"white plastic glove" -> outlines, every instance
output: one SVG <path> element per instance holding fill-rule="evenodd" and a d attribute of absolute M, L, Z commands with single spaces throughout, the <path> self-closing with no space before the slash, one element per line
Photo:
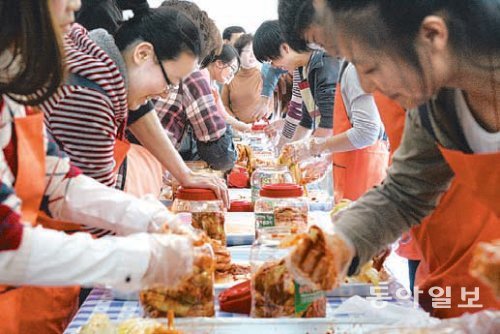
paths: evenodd
<path fill-rule="evenodd" d="M 274 141 L 276 136 L 282 131 L 285 121 L 285 119 L 279 119 L 273 121 L 263 129 L 267 137 Z"/>
<path fill-rule="evenodd" d="M 348 268 L 355 254 L 355 250 L 350 241 L 339 234 L 332 231 L 328 232 L 317 226 L 311 226 L 307 235 L 299 241 L 296 247 L 287 258 L 287 264 L 295 280 L 302 284 L 316 287 L 326 291 L 333 289 L 340 285 L 344 280 L 347 274 Z"/>
<path fill-rule="evenodd" d="M 174 287 L 184 278 L 189 276 L 193 270 L 193 240 L 187 236 L 171 234 L 150 234 L 149 237 L 151 249 L 151 253 L 148 268 L 141 282 L 143 288 L 151 288 L 158 285 L 164 287 Z"/>
<path fill-rule="evenodd" d="M 284 146 L 281 152 L 281 155 L 284 160 L 291 160 L 294 164 L 308 159 L 313 157 L 317 157 L 331 152 L 327 152 L 326 144 L 327 138 L 323 137 L 310 137 L 305 139 L 284 145 Z"/>

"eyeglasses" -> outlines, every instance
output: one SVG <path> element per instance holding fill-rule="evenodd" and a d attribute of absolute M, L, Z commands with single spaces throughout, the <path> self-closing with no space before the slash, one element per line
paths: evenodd
<path fill-rule="evenodd" d="M 176 85 L 172 83 L 168 77 L 167 73 L 160 59 L 155 50 L 155 55 L 156 57 L 167 85 L 168 90 L 176 90 L 179 88 L 179 84 Z"/>
<path fill-rule="evenodd" d="M 239 69 L 237 64 L 233 64 L 235 65 L 228 65 L 225 67 L 229 67 L 231 70 L 232 74 L 236 74 L 236 73 L 238 70 Z"/>

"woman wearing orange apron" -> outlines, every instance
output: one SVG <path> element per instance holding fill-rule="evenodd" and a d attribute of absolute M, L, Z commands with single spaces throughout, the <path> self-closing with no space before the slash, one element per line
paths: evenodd
<path fill-rule="evenodd" d="M 65 30 L 80 2 L 60 0 L 26 2 L 9 0 L 0 8 L 0 16 L 21 18 L 3 22 L 4 29 L 19 32 L 3 38 L 0 53 L 0 148 L 0 285 L 0 332 L 7 334 L 61 333 L 70 320 L 78 304 L 78 285 L 92 286 L 97 284 L 132 289 L 174 278 L 173 282 L 190 271 L 185 264 L 189 262 L 192 241 L 185 237 L 140 233 L 125 237 L 113 237 L 95 240 L 85 233 L 68 234 L 35 226 L 39 211 L 64 221 L 83 222 L 90 226 L 108 229 L 123 235 L 139 232 L 154 232 L 173 219 L 172 215 L 159 203 L 148 202 L 104 186 L 85 176 L 76 168 L 69 164 L 69 160 L 45 134 L 43 115 L 23 105 L 35 105 L 50 97 L 58 87 L 65 73 L 59 64 L 62 56 L 53 22 L 58 22 Z M 65 229 L 64 224 L 52 219 L 52 229 Z M 27 287 L 28 285 L 47 286 L 52 288 Z"/>
<path fill-rule="evenodd" d="M 83 173 L 108 186 L 124 189 L 136 195 L 151 194 L 158 197 L 162 184 L 163 170 L 167 170 L 184 186 L 211 188 L 228 204 L 227 189 L 224 182 L 215 177 L 196 175 L 185 165 L 164 131 L 154 111 L 154 105 L 148 100 L 159 97 L 166 98 L 171 91 L 177 88 L 181 80 L 193 70 L 202 51 L 202 41 L 198 26 L 185 15 L 166 7 L 150 9 L 146 0 L 130 3 L 130 8 L 134 13 L 134 18 L 125 22 L 114 36 L 101 29 L 89 31 L 77 24 L 70 25 L 68 31 L 64 36 L 64 45 L 67 69 L 69 73 L 68 79 L 50 99 L 40 105 L 44 112 L 47 129 L 59 146 L 70 158 L 73 164 L 81 169 Z M 132 146 L 126 160 L 120 166 L 114 158 L 115 144 L 125 139 L 125 129 L 129 130 L 144 148 Z"/>
<path fill-rule="evenodd" d="M 386 139 L 380 137 L 372 144 L 360 149 L 351 150 L 346 152 L 336 152 L 333 156 L 334 190 L 336 203 L 343 199 L 355 200 L 372 187 L 381 183 L 385 176 L 389 161 L 389 145 Z M 348 116 L 353 113 L 348 113 L 342 92 L 342 83 L 351 84 L 351 83 L 342 79 L 348 69 L 349 64 L 345 62 L 341 69 L 337 86 L 334 108 L 334 125 L 333 132 L 334 136 L 345 133 L 353 127 L 352 122 Z M 385 107 L 377 105 L 378 110 Z M 354 71 L 354 67 L 349 70 Z"/>
<path fill-rule="evenodd" d="M 334 169 L 334 187 L 335 201 L 337 202 L 344 198 L 354 200 L 360 196 L 369 189 L 382 181 L 386 173 L 389 159 L 389 145 L 385 137 L 384 127 L 380 119 L 379 113 L 373 97 L 362 90 L 357 79 L 357 75 L 353 66 L 344 62 L 340 70 L 339 80 L 336 86 L 333 123 L 333 130 L 334 136 L 326 138 L 309 138 L 284 146 L 282 156 L 298 163 L 311 157 L 333 153 Z M 349 103 L 347 108 L 344 98 L 347 98 Z"/>
<path fill-rule="evenodd" d="M 300 247 L 291 256 L 302 260 L 293 264 L 306 277 L 317 283 L 325 279 L 324 273 L 338 272 L 337 279 L 328 282 L 342 282 L 343 272 L 353 273 L 383 246 L 392 242 L 412 226 L 418 226 L 414 234 L 424 261 L 419 270 L 427 275 L 419 280 L 419 290 L 415 296 L 427 310 L 440 317 L 451 317 L 488 308 L 499 309 L 500 305 L 490 289 L 468 274 L 471 251 L 478 242 L 494 240 L 500 238 L 500 174 L 497 167 L 500 160 L 500 81 L 498 74 L 500 49 L 497 32 L 500 27 L 499 1 L 476 1 L 464 3 L 444 1 L 388 2 L 376 0 L 353 4 L 344 2 L 318 0 L 313 2 L 318 15 L 319 39 L 328 50 L 355 62 L 363 87 L 367 92 L 380 91 L 409 109 L 401 145 L 394 156 L 392 165 L 382 185 L 366 193 L 335 222 L 335 233 L 326 236 L 332 246 L 332 254 L 340 254 L 344 248 L 354 250 L 352 261 L 332 261 Z M 309 266 L 319 261 L 332 264 L 320 272 L 304 268 L 302 262 Z"/>
<path fill-rule="evenodd" d="M 80 287 L 49 288 L 0 286 L 0 328 L 3 333 L 61 333 L 68 324 L 78 307 Z M 24 117 L 14 119 L 14 128 L 17 147 L 17 171 L 15 187 L 16 193 L 22 201 L 21 213 L 23 221 L 35 225 L 45 190 L 45 154 L 43 132 L 43 113 L 39 112 Z M 59 225 L 55 219 L 52 223 L 52 228 L 58 229 Z"/>

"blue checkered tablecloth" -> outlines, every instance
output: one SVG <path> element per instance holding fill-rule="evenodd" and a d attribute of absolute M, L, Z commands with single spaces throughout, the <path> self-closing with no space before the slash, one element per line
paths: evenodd
<path fill-rule="evenodd" d="M 90 294 L 64 333 L 69 334 L 78 333 L 78 329 L 83 325 L 87 323 L 92 314 L 102 313 L 107 314 L 112 321 L 117 322 L 134 317 L 142 317 L 143 311 L 138 300 L 134 299 L 132 294 L 132 300 L 123 300 L 113 299 L 117 297 L 111 290 L 102 288 L 95 288 Z M 412 300 L 408 299 L 397 299 L 394 293 L 401 285 L 396 282 L 392 282 L 388 290 L 391 291 L 390 296 L 385 301 L 403 306 L 412 307 Z M 250 246 L 239 246 L 237 247 L 229 247 L 233 261 L 248 261 Z M 327 318 L 332 317 L 332 312 L 350 297 L 332 296 L 328 296 Z M 221 312 L 216 303 L 216 318 L 248 319 L 245 315 Z M 350 314 L 335 314 L 335 320 L 345 318 L 349 318 Z M 216 290 L 216 296 L 220 292 Z"/>

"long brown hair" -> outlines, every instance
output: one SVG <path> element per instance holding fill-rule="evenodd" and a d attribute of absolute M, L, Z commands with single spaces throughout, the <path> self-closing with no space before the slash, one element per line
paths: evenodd
<path fill-rule="evenodd" d="M 64 77 L 64 72 L 62 64 L 61 34 L 53 20 L 49 6 L 49 0 L 1 0 L 0 5 L 0 20 L 1 24 L 0 43 L 0 54 L 9 50 L 13 53 L 13 59 L 20 59 L 20 68 L 15 69 L 16 74 L 6 82 L 0 82 L 0 94 L 5 94 L 21 104 L 36 105 L 54 94 Z M 11 61 L 6 66 L 2 67 L 0 71 L 6 71 L 17 62 Z"/>

